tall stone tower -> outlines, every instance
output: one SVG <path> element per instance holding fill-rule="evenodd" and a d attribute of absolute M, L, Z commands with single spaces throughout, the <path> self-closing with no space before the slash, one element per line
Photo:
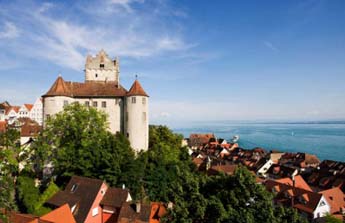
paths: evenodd
<path fill-rule="evenodd" d="M 125 119 L 126 133 L 128 138 L 131 143 L 131 145 L 136 151 L 145 150 L 148 148 L 148 136 L 149 132 L 148 125 L 149 122 L 148 117 L 148 108 L 149 98 L 148 96 L 140 84 L 136 79 L 132 86 L 128 92 L 126 96 L 126 112 Z"/>
<path fill-rule="evenodd" d="M 105 82 L 110 81 L 114 82 L 119 83 L 119 59 L 111 60 L 104 50 L 102 50 L 94 57 L 88 55 L 86 60 L 85 69 L 85 81 L 100 81 Z"/>

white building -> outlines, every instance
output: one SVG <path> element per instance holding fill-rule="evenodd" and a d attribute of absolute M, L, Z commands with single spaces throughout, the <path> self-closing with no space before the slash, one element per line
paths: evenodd
<path fill-rule="evenodd" d="M 120 132 L 127 136 L 133 149 L 137 151 L 148 149 L 148 96 L 137 79 L 135 81 L 129 91 L 120 85 L 119 72 L 119 63 L 118 59 L 112 61 L 102 49 L 95 57 L 87 56 L 85 68 L 85 82 L 83 83 L 65 81 L 60 75 L 48 92 L 43 97 L 43 121 L 48 117 L 52 116 L 63 110 L 64 105 L 74 102 L 78 102 L 87 106 L 91 106 L 103 111 L 108 115 L 109 131 L 113 133 Z"/>
<path fill-rule="evenodd" d="M 43 106 L 42 99 L 40 98 L 38 98 L 33 105 L 32 109 L 31 109 L 29 117 L 33 120 L 37 122 L 40 126 L 41 125 L 43 124 Z"/>

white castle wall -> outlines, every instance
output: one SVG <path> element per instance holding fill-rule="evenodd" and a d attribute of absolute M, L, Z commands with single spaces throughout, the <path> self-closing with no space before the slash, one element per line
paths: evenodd
<path fill-rule="evenodd" d="M 126 115 L 125 119 L 126 127 L 126 133 L 131 144 L 132 148 L 138 152 L 141 150 L 148 150 L 148 125 L 149 121 L 148 110 L 148 97 L 140 96 L 131 96 L 126 98 Z M 132 98 L 135 98 L 136 102 L 134 103 L 132 102 Z M 143 104 L 143 98 L 146 101 Z"/>
<path fill-rule="evenodd" d="M 118 82 L 118 75 L 116 71 L 117 70 L 103 69 L 86 69 L 85 72 L 86 81 L 114 81 Z"/>
<path fill-rule="evenodd" d="M 52 97 L 46 97 L 44 100 L 44 115 L 45 121 L 48 116 L 52 116 L 61 111 L 62 111 L 66 100 L 69 104 L 73 102 L 77 102 L 85 106 L 87 101 L 90 107 L 94 107 L 94 102 L 97 102 L 97 110 L 105 112 L 108 116 L 107 118 L 109 129 L 109 131 L 115 134 L 117 132 L 121 132 L 121 124 L 123 120 L 121 116 L 123 109 L 123 100 L 120 98 L 114 99 L 116 98 L 73 98 L 61 96 L 56 96 Z M 106 102 L 106 107 L 102 107 L 102 102 Z"/>
<path fill-rule="evenodd" d="M 69 97 L 61 96 L 54 96 L 52 97 L 47 97 L 43 98 L 44 102 L 43 103 L 43 112 L 44 124 L 45 122 L 49 116 L 51 117 L 58 113 L 58 112 L 62 111 L 66 101 L 69 104 L 75 101 L 74 100 L 74 99 Z"/>

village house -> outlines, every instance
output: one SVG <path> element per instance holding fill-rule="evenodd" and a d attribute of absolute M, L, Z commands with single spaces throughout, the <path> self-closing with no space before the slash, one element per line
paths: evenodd
<path fill-rule="evenodd" d="M 66 204 L 40 217 L 35 216 L 28 214 L 23 214 L 12 211 L 3 213 L 7 218 L 7 220 L 11 223 L 76 223 L 76 222 L 72 214 L 68 205 L 69 204 Z M 7 221 L 4 221 L 0 219 L 0 223 L 7 223 Z"/>
<path fill-rule="evenodd" d="M 193 149 L 199 149 L 203 148 L 203 146 L 207 145 L 210 141 L 212 139 L 216 140 L 215 139 L 215 135 L 211 133 L 207 133 L 209 134 L 190 134 L 190 136 L 188 140 L 188 146 Z"/>
<path fill-rule="evenodd" d="M 38 98 L 35 102 L 34 104 L 24 104 L 21 106 L 11 106 L 8 102 L 4 102 L 0 104 L 0 121 L 4 121 L 6 120 L 10 125 L 15 124 L 16 121 L 20 118 L 29 118 L 36 122 L 40 125 L 42 125 L 43 111 L 42 99 Z"/>
<path fill-rule="evenodd" d="M 300 175 L 298 175 L 292 178 L 285 178 L 274 180 L 266 180 L 265 185 L 267 190 L 273 192 L 274 196 L 274 203 L 286 206 L 295 208 L 304 216 L 311 220 L 317 219 L 321 219 L 327 215 L 325 214 L 331 214 L 338 218 L 342 219 L 345 212 L 345 195 L 340 189 L 336 187 L 331 189 L 325 190 L 318 192 L 314 192 L 312 189 L 304 180 Z"/>
<path fill-rule="evenodd" d="M 309 189 L 301 188 L 272 180 L 267 180 L 265 183 L 266 189 L 274 194 L 274 203 L 277 205 L 281 205 L 294 208 L 298 210 L 300 214 L 310 220 L 320 218 L 326 216 L 331 210 L 331 206 L 326 199 L 322 194 L 311 191 Z"/>
<path fill-rule="evenodd" d="M 133 222 L 134 223 L 151 223 L 159 222 L 161 217 L 163 217 L 166 211 L 165 205 L 161 203 L 151 203 L 133 202 L 130 194 L 128 190 L 124 188 L 110 188 L 106 183 L 101 180 L 88 178 L 85 177 L 73 176 L 63 191 L 59 191 L 46 202 L 46 205 L 53 208 L 58 208 L 67 203 L 70 207 L 70 210 L 74 217 L 77 223 L 120 223 L 124 222 L 129 223 Z"/>
<path fill-rule="evenodd" d="M 312 173 L 307 173 L 303 174 L 303 176 L 309 184 L 317 190 L 324 190 L 336 187 L 340 188 L 344 193 L 345 191 L 345 163 L 343 162 L 328 160 L 323 160 L 318 167 L 319 168 L 315 168 L 310 172 Z"/>

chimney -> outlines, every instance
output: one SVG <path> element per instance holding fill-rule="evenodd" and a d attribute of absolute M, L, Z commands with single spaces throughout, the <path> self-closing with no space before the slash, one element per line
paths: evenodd
<path fill-rule="evenodd" d="M 172 209 L 173 207 L 173 203 L 172 202 L 168 202 L 168 209 Z"/>
<path fill-rule="evenodd" d="M 136 212 L 139 213 L 140 213 L 141 209 L 141 204 L 139 200 L 136 204 Z"/>

